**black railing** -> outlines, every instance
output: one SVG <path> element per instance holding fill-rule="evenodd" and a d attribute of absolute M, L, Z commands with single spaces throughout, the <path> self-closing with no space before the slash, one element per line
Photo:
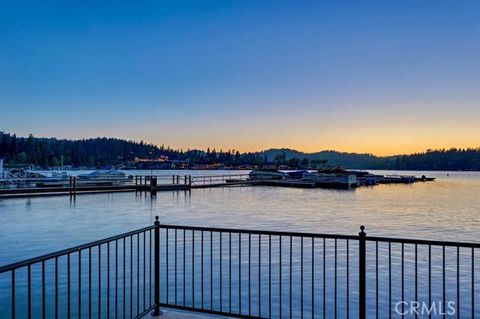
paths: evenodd
<path fill-rule="evenodd" d="M 161 307 L 165 307 L 237 317 L 266 318 L 438 318 L 443 317 L 480 318 L 478 288 L 480 275 L 476 260 L 480 244 L 387 238 L 366 236 L 363 227 L 358 235 L 353 236 L 329 234 L 299 233 L 170 225 L 160 224 L 157 219 L 154 226 L 6 266 L 0 267 L 0 318 L 80 318 L 138 318 L 148 313 L 159 314 Z"/>
<path fill-rule="evenodd" d="M 152 281 L 154 270 L 152 252 L 154 248 L 152 240 L 152 232 L 156 226 L 152 226 L 128 233 L 8 265 L 0 267 L 0 289 L 1 293 L 0 314 L 1 318 L 106 318 L 139 318 L 153 309 L 154 299 L 152 293 L 154 285 Z"/>

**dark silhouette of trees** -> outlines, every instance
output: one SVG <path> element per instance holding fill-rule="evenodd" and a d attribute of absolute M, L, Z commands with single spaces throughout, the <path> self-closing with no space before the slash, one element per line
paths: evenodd
<path fill-rule="evenodd" d="M 4 158 L 7 164 L 31 164 L 43 167 L 58 166 L 63 163 L 65 165 L 95 167 L 101 166 L 125 164 L 133 161 L 137 158 L 145 158 L 154 159 L 167 156 L 170 160 L 202 165 L 219 164 L 229 167 L 236 167 L 244 165 L 286 165 L 292 168 L 318 168 L 326 165 L 362 169 L 432 170 L 480 170 L 480 148 L 427 150 L 423 153 L 385 157 L 379 157 L 369 154 L 344 153 L 333 151 L 326 151 L 315 153 L 304 153 L 287 149 L 273 149 L 260 152 L 241 153 L 233 149 L 225 151 L 208 148 L 206 152 L 201 150 L 176 150 L 164 145 L 158 146 L 141 141 L 137 142 L 111 138 L 97 138 L 77 140 L 72 140 L 49 138 L 36 138 L 32 135 L 26 137 L 18 137 L 14 134 L 0 132 L 0 157 Z"/>

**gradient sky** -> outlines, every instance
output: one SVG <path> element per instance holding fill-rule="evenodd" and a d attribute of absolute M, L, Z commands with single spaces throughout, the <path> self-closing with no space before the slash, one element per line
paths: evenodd
<path fill-rule="evenodd" d="M 372 153 L 381 155 L 415 152 L 430 148 L 480 146 L 480 0 L 390 1 L 225 1 L 8 1 L 0 0 L 0 130 L 25 135 L 77 138 L 107 136 L 147 141 L 179 148 L 200 148 L 235 149 L 251 151 L 275 147 L 290 147 L 305 151 L 329 149 Z"/>

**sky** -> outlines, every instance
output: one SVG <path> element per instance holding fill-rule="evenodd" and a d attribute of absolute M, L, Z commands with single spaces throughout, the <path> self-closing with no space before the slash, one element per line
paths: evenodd
<path fill-rule="evenodd" d="M 427 149 L 457 147 L 480 147 L 480 0 L 325 1 L 226 1 L 27 1 L 0 1 L 0 130 L 25 136 L 31 133 L 35 136 L 67 138 L 83 138 L 105 136 L 169 145 L 174 148 L 212 148 L 227 150 L 254 151 L 277 147 L 287 147 L 309 152 L 330 149 L 388 155 L 423 151 Z"/>

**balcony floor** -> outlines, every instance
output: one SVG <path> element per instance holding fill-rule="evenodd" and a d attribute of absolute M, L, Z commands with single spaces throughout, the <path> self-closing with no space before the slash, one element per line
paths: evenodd
<path fill-rule="evenodd" d="M 231 318 L 231 317 L 215 315 L 199 313 L 194 312 L 172 309 L 162 307 L 161 309 L 163 313 L 162 314 L 162 315 L 156 318 L 163 319 L 186 319 L 184 318 L 193 319 L 211 319 L 218 318 L 216 319 L 223 318 Z M 142 318 L 145 318 L 143 319 L 154 318 L 149 314 Z"/>

